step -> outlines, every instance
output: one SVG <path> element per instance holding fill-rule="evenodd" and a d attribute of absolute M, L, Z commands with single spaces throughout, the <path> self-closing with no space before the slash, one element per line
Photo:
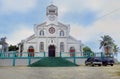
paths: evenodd
<path fill-rule="evenodd" d="M 45 57 L 41 59 L 36 62 L 33 63 L 28 66 L 30 67 L 64 67 L 77 66 L 76 64 L 72 63 L 72 62 L 60 57 Z"/>

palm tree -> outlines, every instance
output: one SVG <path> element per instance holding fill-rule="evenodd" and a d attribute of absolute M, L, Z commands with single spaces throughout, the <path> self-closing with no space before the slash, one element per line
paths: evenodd
<path fill-rule="evenodd" d="M 116 45 L 114 45 L 113 51 L 116 56 L 119 51 L 119 47 Z"/>
<path fill-rule="evenodd" d="M 105 54 L 106 55 L 110 55 L 113 51 L 114 42 L 112 38 L 108 35 L 103 35 L 105 36 L 101 36 L 102 40 L 100 40 L 100 49 L 103 47 Z"/>

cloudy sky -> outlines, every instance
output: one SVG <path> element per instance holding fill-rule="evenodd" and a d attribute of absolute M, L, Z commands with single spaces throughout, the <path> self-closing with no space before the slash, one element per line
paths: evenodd
<path fill-rule="evenodd" d="M 33 34 L 33 25 L 35 24 L 39 24 L 45 21 L 46 19 L 46 7 L 51 4 L 52 1 L 54 5 L 58 6 L 59 12 L 59 21 L 66 24 L 70 24 L 71 28 L 71 32 L 70 34 L 74 37 L 79 40 L 82 40 L 83 43 L 88 46 L 94 51 L 102 51 L 100 50 L 99 49 L 99 44 L 100 36 L 106 35 L 110 35 L 114 40 L 117 45 L 120 46 L 120 0 L 0 0 L 0 37 L 2 37 L 6 36 L 7 38 L 7 42 L 10 44 L 16 44 L 20 42 L 21 40 L 26 38 Z"/>

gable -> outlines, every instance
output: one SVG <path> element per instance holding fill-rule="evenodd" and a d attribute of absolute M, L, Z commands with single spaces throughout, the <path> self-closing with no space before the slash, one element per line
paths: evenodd
<path fill-rule="evenodd" d="M 26 42 L 35 42 L 35 38 L 36 40 L 35 35 L 34 33 L 33 35 L 32 35 L 26 39 Z"/>
<path fill-rule="evenodd" d="M 69 36 L 68 39 L 68 43 L 72 43 L 77 44 L 80 42 L 74 38 L 75 37 Z"/>
<path fill-rule="evenodd" d="M 35 28 L 38 29 L 38 28 L 46 26 L 46 22 L 43 23 L 35 25 Z"/>
<path fill-rule="evenodd" d="M 65 29 L 69 29 L 69 25 L 66 25 L 62 23 L 58 22 L 58 27 L 64 28 Z"/>

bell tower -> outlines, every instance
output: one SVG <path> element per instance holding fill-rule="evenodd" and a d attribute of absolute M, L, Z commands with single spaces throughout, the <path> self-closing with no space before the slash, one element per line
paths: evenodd
<path fill-rule="evenodd" d="M 46 10 L 46 15 L 49 22 L 53 22 L 57 21 L 58 12 L 58 8 L 54 5 L 52 4 L 48 6 Z"/>

